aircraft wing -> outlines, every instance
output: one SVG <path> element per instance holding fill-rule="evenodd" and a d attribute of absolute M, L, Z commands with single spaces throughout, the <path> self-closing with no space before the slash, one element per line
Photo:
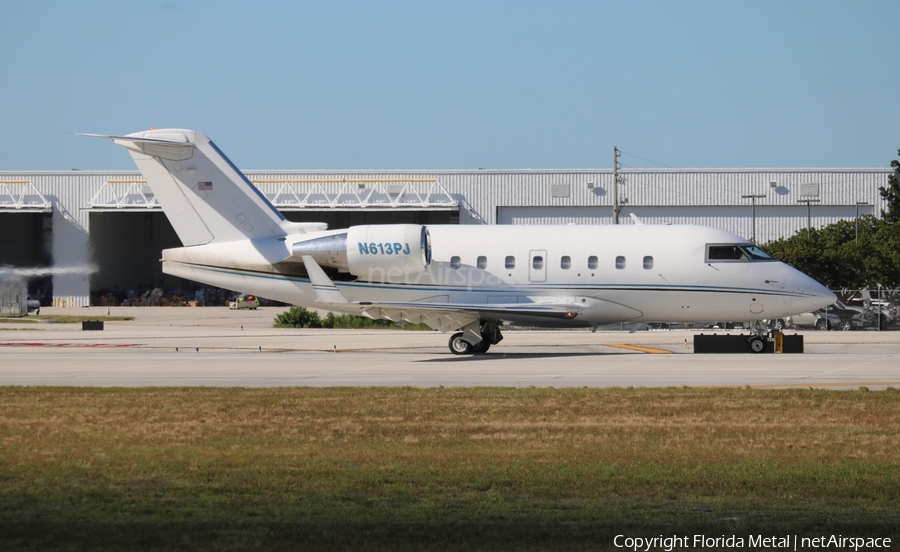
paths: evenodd
<path fill-rule="evenodd" d="M 368 316 L 377 319 L 386 319 L 398 322 L 423 323 L 442 332 L 451 332 L 462 328 L 472 322 L 486 318 L 500 320 L 543 319 L 571 320 L 578 316 L 579 310 L 572 305 L 546 303 L 510 304 L 462 304 L 415 302 L 350 302 L 333 303 L 317 299 L 316 304 L 322 308 Z"/>
<path fill-rule="evenodd" d="M 570 303 L 552 303 L 466 304 L 415 302 L 384 302 L 348 301 L 331 280 L 311 256 L 306 255 L 302 257 L 315 292 L 317 305 L 340 312 L 355 313 L 399 322 L 424 323 L 433 328 L 445 332 L 454 331 L 483 318 L 489 318 L 501 320 L 529 318 L 571 320 L 580 315 L 580 309 Z"/>
<path fill-rule="evenodd" d="M 572 305 L 546 303 L 536 304 L 482 304 L 418 303 L 396 303 L 390 302 L 380 303 L 358 302 L 361 312 L 374 318 L 384 318 L 397 321 L 407 321 L 413 323 L 424 323 L 435 329 L 445 332 L 457 330 L 472 322 L 483 318 L 503 320 L 530 318 L 570 320 L 578 316 L 579 311 Z"/>

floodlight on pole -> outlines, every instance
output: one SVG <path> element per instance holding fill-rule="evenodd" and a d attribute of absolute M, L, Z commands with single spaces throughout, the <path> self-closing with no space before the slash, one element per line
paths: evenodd
<path fill-rule="evenodd" d="M 797 203 L 805 203 L 807 206 L 807 237 L 810 238 L 811 216 L 811 209 L 810 207 L 811 203 L 818 203 L 821 201 L 818 199 L 800 199 Z"/>
<path fill-rule="evenodd" d="M 755 227 L 755 213 L 756 199 L 767 197 L 763 194 L 747 194 L 740 197 L 743 199 L 751 199 L 752 205 L 752 222 L 751 241 L 756 244 Z"/>

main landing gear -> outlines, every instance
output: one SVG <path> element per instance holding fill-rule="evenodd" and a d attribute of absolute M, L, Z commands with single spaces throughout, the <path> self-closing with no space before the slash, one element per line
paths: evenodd
<path fill-rule="evenodd" d="M 448 344 L 449 348 L 452 353 L 457 355 L 480 354 L 486 353 L 491 346 L 500 342 L 503 338 L 497 322 L 486 322 L 478 321 L 470 324 L 464 327 L 462 332 L 455 333 L 450 338 Z"/>

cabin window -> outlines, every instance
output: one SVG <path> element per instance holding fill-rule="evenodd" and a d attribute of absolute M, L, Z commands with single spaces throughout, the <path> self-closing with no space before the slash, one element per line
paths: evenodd
<path fill-rule="evenodd" d="M 460 257 L 458 256 L 452 256 L 450 261 L 451 267 L 452 268 L 457 270 L 460 266 Z"/>
<path fill-rule="evenodd" d="M 481 269 L 485 269 L 487 263 L 486 256 L 478 256 L 477 259 L 477 268 Z"/>
<path fill-rule="evenodd" d="M 533 268 L 537 270 L 541 269 L 543 268 L 544 260 L 542 256 L 537 255 L 533 257 Z"/>
<path fill-rule="evenodd" d="M 654 264 L 654 260 L 652 256 L 645 256 L 643 259 L 643 268 L 648 270 L 653 268 Z"/>
<path fill-rule="evenodd" d="M 624 256 L 617 256 L 615 260 L 615 265 L 616 269 L 624 269 L 626 265 L 626 260 Z"/>
<path fill-rule="evenodd" d="M 596 256 L 589 256 L 588 259 L 588 268 L 592 270 L 597 268 L 598 264 L 598 257 Z"/>
<path fill-rule="evenodd" d="M 570 269 L 571 267 L 571 260 L 570 256 L 562 256 L 560 262 L 560 268 L 565 269 Z"/>
<path fill-rule="evenodd" d="M 513 256 L 507 256 L 505 259 L 505 268 L 510 269 L 516 268 L 515 267 L 515 257 Z"/>

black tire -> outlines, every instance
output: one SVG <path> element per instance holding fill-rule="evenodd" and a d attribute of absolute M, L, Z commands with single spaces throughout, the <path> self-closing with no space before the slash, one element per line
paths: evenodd
<path fill-rule="evenodd" d="M 487 352 L 491 346 L 491 344 L 487 339 L 482 339 L 482 341 L 475 345 L 471 346 L 472 353 L 477 354 L 483 354 Z"/>
<path fill-rule="evenodd" d="M 449 348 L 452 353 L 458 355 L 465 355 L 472 354 L 473 348 L 471 344 L 462 339 L 463 333 L 459 332 L 451 336 L 448 343 Z"/>
<path fill-rule="evenodd" d="M 755 337 L 750 339 L 750 351 L 756 354 L 763 353 L 766 348 L 766 344 L 765 340 L 760 337 Z"/>
<path fill-rule="evenodd" d="M 827 319 L 818 319 L 815 324 L 815 328 L 818 330 L 823 331 L 828 330 L 830 329 L 830 325 Z"/>

